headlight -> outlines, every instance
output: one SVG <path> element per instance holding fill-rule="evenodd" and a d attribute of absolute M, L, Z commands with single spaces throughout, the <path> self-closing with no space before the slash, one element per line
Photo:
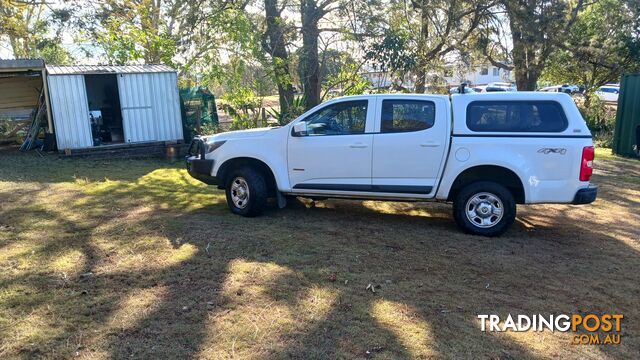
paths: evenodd
<path fill-rule="evenodd" d="M 225 140 L 221 140 L 219 141 L 215 141 L 211 143 L 207 143 L 206 146 L 206 153 L 209 153 L 214 151 L 221 146 L 227 141 Z"/>

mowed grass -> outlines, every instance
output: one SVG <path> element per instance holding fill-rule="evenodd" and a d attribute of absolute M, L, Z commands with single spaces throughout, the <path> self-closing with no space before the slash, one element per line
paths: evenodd
<path fill-rule="evenodd" d="M 282 210 L 270 210 L 262 217 L 248 219 L 230 214 L 221 191 L 192 180 L 179 164 L 171 165 L 159 160 L 113 161 L 68 160 L 15 153 L 0 153 L 0 358 L 150 358 L 269 359 L 364 358 L 389 359 L 416 358 L 640 358 L 640 162 L 607 155 L 606 150 L 598 150 L 594 182 L 600 185 L 600 198 L 590 206 L 549 205 L 521 206 L 515 225 L 502 237 L 493 239 L 464 235 L 454 225 L 448 204 L 331 201 L 295 203 Z M 623 313 L 622 345 L 571 345 L 572 334 L 555 332 L 481 333 L 477 314 L 506 314 Z"/>

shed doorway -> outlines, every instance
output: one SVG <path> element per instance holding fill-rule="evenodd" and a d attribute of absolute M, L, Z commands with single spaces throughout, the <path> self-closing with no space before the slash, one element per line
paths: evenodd
<path fill-rule="evenodd" d="M 85 83 L 93 144 L 95 146 L 118 144 L 124 143 L 124 133 L 123 120 L 118 85 L 117 75 L 113 74 L 94 74 L 90 75 L 85 75 Z"/>

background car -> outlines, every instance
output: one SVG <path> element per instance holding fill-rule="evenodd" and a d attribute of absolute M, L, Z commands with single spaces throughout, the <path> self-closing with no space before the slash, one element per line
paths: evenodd
<path fill-rule="evenodd" d="M 571 94 L 575 93 L 580 92 L 580 90 L 579 86 L 576 85 L 564 84 L 561 87 L 561 91 L 566 93 Z"/>
<path fill-rule="evenodd" d="M 562 87 L 559 85 L 555 85 L 553 86 L 549 86 L 538 89 L 537 91 L 546 92 L 560 92 Z"/>
<path fill-rule="evenodd" d="M 618 100 L 620 88 L 619 86 L 611 85 L 604 85 L 606 86 L 601 86 L 595 93 L 602 101 L 611 102 L 617 102 Z"/>
<path fill-rule="evenodd" d="M 487 85 L 487 89 L 486 90 L 487 92 L 494 91 L 517 91 L 517 87 L 513 83 L 503 82 L 492 82 Z M 504 90 L 489 90 L 489 88 L 494 89 L 499 88 Z"/>
<path fill-rule="evenodd" d="M 459 88 L 458 86 L 454 87 L 453 87 L 449 89 L 450 94 L 458 94 L 460 93 Z M 474 88 L 470 87 L 465 87 L 464 89 L 464 93 L 476 93 L 476 91 Z"/>
<path fill-rule="evenodd" d="M 502 92 L 513 91 L 511 90 L 506 89 L 508 88 L 494 86 L 487 86 L 484 91 L 485 92 Z"/>
<path fill-rule="evenodd" d="M 538 90 L 538 91 L 547 92 L 562 92 L 570 94 L 578 93 L 580 92 L 580 88 L 576 85 L 562 84 L 564 85 L 557 85 L 545 87 Z"/>

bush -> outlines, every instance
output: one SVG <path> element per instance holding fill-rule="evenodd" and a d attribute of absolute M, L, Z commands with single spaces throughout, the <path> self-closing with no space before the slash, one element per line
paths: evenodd
<path fill-rule="evenodd" d="M 260 112 L 262 105 L 262 98 L 258 97 L 253 90 L 247 87 L 240 87 L 226 94 L 221 98 L 225 101 L 221 105 L 224 110 L 233 120 L 229 130 L 240 130 L 260 127 Z"/>
<path fill-rule="evenodd" d="M 616 119 L 616 108 L 605 103 L 596 96 L 592 94 L 582 102 L 578 104 L 580 111 L 594 137 L 594 141 L 597 146 L 610 148 L 612 145 Z"/>

